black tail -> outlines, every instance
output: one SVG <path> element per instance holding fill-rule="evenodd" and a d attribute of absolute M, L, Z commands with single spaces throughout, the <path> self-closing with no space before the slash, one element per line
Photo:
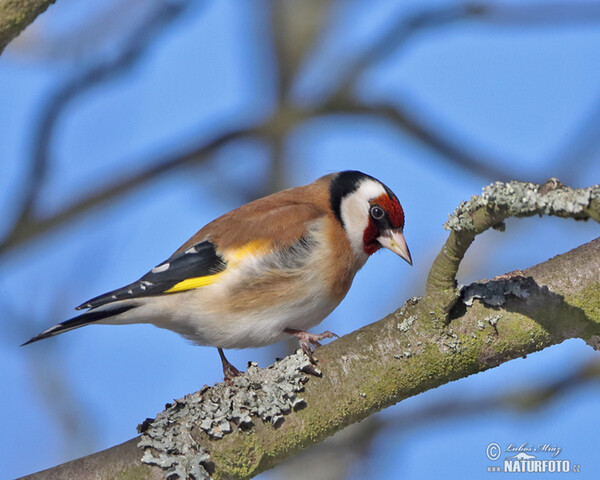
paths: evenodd
<path fill-rule="evenodd" d="M 20 346 L 24 346 L 37 341 L 57 335 L 61 333 L 81 327 L 105 318 L 120 314 L 138 306 L 136 305 L 123 305 L 118 307 L 110 309 L 96 310 L 89 311 L 52 327 L 48 329 L 24 343 Z"/>

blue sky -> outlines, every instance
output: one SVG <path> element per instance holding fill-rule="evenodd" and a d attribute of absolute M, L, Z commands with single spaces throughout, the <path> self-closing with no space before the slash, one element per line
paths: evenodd
<path fill-rule="evenodd" d="M 261 188 L 267 176 L 269 148 L 261 141 L 239 141 L 223 149 L 201 167 L 177 171 L 30 244 L 0 258 L 0 305 L 3 310 L 0 340 L 0 372 L 5 383 L 1 411 L 0 459 L 6 479 L 19 476 L 120 443 L 135 435 L 135 425 L 159 412 L 167 402 L 222 379 L 216 349 L 191 345 L 174 334 L 149 326 L 89 327 L 24 348 L 17 346 L 34 334 L 72 315 L 72 308 L 89 298 L 134 280 L 168 256 L 203 224 L 246 201 L 244 192 Z M 600 23 L 537 26 L 458 22 L 416 35 L 360 77 L 355 94 L 364 101 L 408 105 L 446 136 L 514 178 L 539 182 L 556 174 L 575 187 L 600 183 L 599 146 L 594 144 L 579 157 L 573 157 L 584 127 L 600 120 L 593 114 L 600 95 Z M 155 162 L 176 145 L 182 149 L 228 126 L 261 120 L 271 110 L 272 63 L 261 9 L 225 0 L 190 7 L 163 33 L 131 71 L 76 98 L 62 114 L 52 141 L 50 170 L 36 210 L 47 215 L 92 190 Z M 333 170 L 360 169 L 382 180 L 399 196 L 406 213 L 406 235 L 415 264 L 412 269 L 386 251 L 375 255 L 358 275 L 346 300 L 318 328 L 342 335 L 384 316 L 412 295 L 422 294 L 428 267 L 447 236 L 441 226 L 449 212 L 494 179 L 471 174 L 405 133 L 376 118 L 335 115 L 310 120 L 292 132 L 285 144 L 286 184 L 299 186 Z M 562 447 L 564 457 L 582 465 L 582 473 L 566 476 L 586 480 L 600 470 L 597 400 L 600 389 L 596 384 L 574 389 L 534 414 L 502 410 L 433 422 L 403 432 L 385 431 L 373 448 L 372 464 L 387 477 L 462 478 L 510 475 L 486 474 L 488 443 L 552 443 Z M 9 228 L 22 187 L 40 110 L 53 90 L 98 52 L 82 43 L 80 55 L 62 57 L 28 50 L 26 41 L 9 46 L 0 58 L 0 234 Z M 534 218 L 508 221 L 506 233 L 488 232 L 477 239 L 461 266 L 459 281 L 466 282 L 533 265 L 599 236 L 598 224 Z M 391 419 L 448 399 L 485 397 L 563 377 L 597 355 L 580 341 L 574 340 L 408 400 L 380 414 Z M 394 14 L 408 14 L 419 2 L 408 2 L 401 8 L 390 1 L 338 3 L 329 24 L 330 32 L 317 47 L 296 91 L 297 99 L 309 99 L 350 59 L 365 48 Z M 91 6 L 60 0 L 32 26 L 43 35 L 60 35 L 90 16 Z M 227 357 L 241 368 L 249 359 L 268 366 L 288 345 L 230 352 Z M 581 160 L 574 169 L 566 163 Z M 365 478 L 358 470 L 351 478 Z"/>

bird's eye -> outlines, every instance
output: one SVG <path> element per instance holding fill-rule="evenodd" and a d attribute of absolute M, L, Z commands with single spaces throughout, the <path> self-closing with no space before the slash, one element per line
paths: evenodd
<path fill-rule="evenodd" d="M 384 217 L 385 213 L 384 211 L 381 207 L 377 206 L 372 206 L 370 210 L 370 214 L 373 219 L 378 220 L 382 219 Z"/>

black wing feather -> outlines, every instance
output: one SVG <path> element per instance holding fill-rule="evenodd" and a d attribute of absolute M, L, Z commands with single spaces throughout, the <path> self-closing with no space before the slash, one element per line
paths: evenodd
<path fill-rule="evenodd" d="M 216 250 L 216 246 L 211 241 L 204 241 L 194 245 L 183 252 L 175 254 L 157 266 L 138 280 L 126 286 L 95 297 L 76 308 L 78 309 L 93 308 L 116 301 L 162 294 L 178 283 L 186 279 L 215 274 L 223 271 L 226 267 L 226 263 Z"/>
<path fill-rule="evenodd" d="M 120 314 L 136 307 L 136 305 L 122 305 L 116 308 L 109 308 L 97 311 L 92 311 L 86 312 L 78 316 L 56 325 L 48 329 L 24 343 L 20 346 L 24 346 L 34 342 L 60 334 L 95 322 L 99 320 Z"/>

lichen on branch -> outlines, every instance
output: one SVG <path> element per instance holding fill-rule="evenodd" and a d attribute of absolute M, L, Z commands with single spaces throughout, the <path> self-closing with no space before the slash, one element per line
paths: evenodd
<path fill-rule="evenodd" d="M 461 203 L 443 226 L 451 232 L 448 239 L 432 265 L 427 279 L 425 303 L 431 312 L 435 323 L 440 326 L 448 322 L 448 314 L 457 301 L 459 292 L 456 287 L 456 275 L 461 261 L 476 236 L 490 228 L 505 230 L 504 220 L 511 217 L 526 217 L 536 215 L 550 215 L 579 220 L 593 219 L 600 223 L 600 184 L 582 189 L 575 189 L 565 186 L 555 178 L 551 178 L 541 185 L 526 182 L 512 181 L 507 183 L 497 182 L 484 188 L 481 195 L 472 197 L 469 201 Z"/>
<path fill-rule="evenodd" d="M 199 429 L 213 439 L 219 439 L 237 429 L 250 430 L 256 418 L 275 426 L 284 421 L 284 416 L 303 404 L 304 400 L 299 395 L 308 379 L 306 373 L 315 371 L 308 357 L 299 351 L 265 369 L 259 369 L 255 363 L 250 364 L 247 372 L 228 383 L 219 383 L 212 387 L 206 387 L 171 404 L 154 419 L 148 419 L 137 428 L 142 435 L 138 446 L 145 451 L 141 462 L 161 467 L 169 480 L 193 478 L 197 480 L 209 479 L 210 452 L 196 440 Z"/>
<path fill-rule="evenodd" d="M 600 222 L 600 184 L 582 189 L 574 189 L 564 186 L 556 179 L 552 178 L 542 185 L 524 182 L 512 181 L 508 183 L 496 182 L 483 188 L 481 195 L 472 197 L 469 201 L 461 203 L 453 213 L 449 215 L 448 221 L 443 225 L 446 230 L 460 231 L 469 230 L 477 233 L 481 233 L 473 222 L 472 218 L 476 211 L 483 208 L 493 211 L 499 211 L 504 218 L 513 217 L 523 217 L 535 215 L 550 215 L 573 218 L 579 220 L 586 220 L 593 217 Z"/>

